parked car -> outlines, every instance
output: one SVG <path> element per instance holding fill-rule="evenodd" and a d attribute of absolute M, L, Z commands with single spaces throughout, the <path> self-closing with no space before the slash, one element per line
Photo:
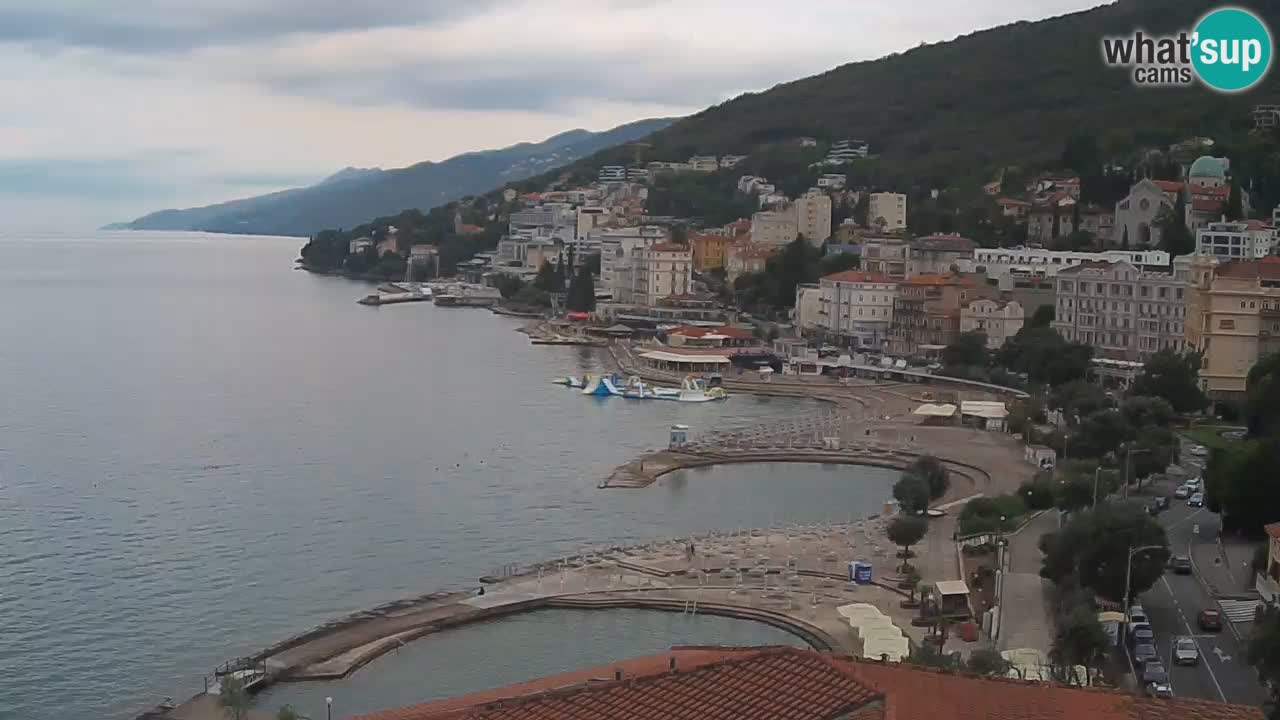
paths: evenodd
<path fill-rule="evenodd" d="M 1175 644 L 1173 654 L 1175 663 L 1181 665 L 1196 665 L 1199 661 L 1199 654 L 1198 647 L 1192 638 L 1184 637 L 1178 639 Z"/>
<path fill-rule="evenodd" d="M 1177 499 L 1187 499 L 1192 493 L 1192 489 L 1185 484 L 1180 486 L 1175 490 L 1174 497 Z"/>
<path fill-rule="evenodd" d="M 1170 559 L 1169 566 L 1176 574 L 1188 575 L 1192 573 L 1192 562 L 1188 555 L 1175 555 Z"/>
<path fill-rule="evenodd" d="M 1155 698 L 1169 699 L 1173 697 L 1171 685 L 1166 681 L 1161 683 L 1151 683 L 1147 684 L 1145 690 L 1148 696 Z"/>
<path fill-rule="evenodd" d="M 1131 630 L 1135 624 L 1145 624 L 1150 622 L 1145 612 L 1144 608 L 1140 605 L 1135 604 L 1129 608 L 1127 615 Z"/>
<path fill-rule="evenodd" d="M 1187 506 L 1200 508 L 1204 506 L 1204 494 L 1201 492 L 1196 492 L 1190 496 L 1187 502 Z"/>
<path fill-rule="evenodd" d="M 1131 656 L 1135 669 L 1140 670 L 1147 662 L 1159 660 L 1159 655 L 1154 645 L 1145 643 L 1134 646 Z"/>
<path fill-rule="evenodd" d="M 1208 631 L 1217 632 L 1222 630 L 1222 622 L 1221 613 L 1215 609 L 1204 609 L 1199 612 L 1197 619 L 1197 623 L 1201 630 Z"/>
<path fill-rule="evenodd" d="M 1187 480 L 1184 484 L 1193 491 L 1197 491 L 1201 489 L 1202 483 L 1202 479 L 1199 477 L 1195 477 Z"/>
<path fill-rule="evenodd" d="M 1131 626 L 1130 635 L 1130 642 L 1135 647 L 1140 644 L 1154 644 L 1154 634 L 1151 626 L 1147 623 L 1138 623 Z"/>
<path fill-rule="evenodd" d="M 1208 451 L 1204 446 L 1200 445 L 1194 445 L 1190 450 L 1191 455 L 1198 457 L 1207 455 Z"/>
<path fill-rule="evenodd" d="M 1163 684 L 1167 685 L 1169 681 L 1168 672 L 1160 661 L 1152 661 L 1144 664 L 1141 674 L 1142 685 Z"/>

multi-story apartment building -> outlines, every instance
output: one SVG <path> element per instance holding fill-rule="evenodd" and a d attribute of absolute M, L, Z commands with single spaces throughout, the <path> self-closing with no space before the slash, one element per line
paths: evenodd
<path fill-rule="evenodd" d="M 1056 302 L 1054 328 L 1065 339 L 1095 346 L 1098 356 L 1111 359 L 1140 360 L 1165 348 L 1181 353 L 1186 346 L 1184 329 L 1188 270 L 1189 260 L 1174 263 L 1174 273 L 1145 272 L 1129 262 L 1086 262 L 1060 271 L 1056 277 Z"/>
<path fill-rule="evenodd" d="M 850 139 L 835 142 L 828 152 L 825 162 L 829 164 L 841 164 L 869 157 L 869 144 L 861 140 Z"/>
<path fill-rule="evenodd" d="M 902 231 L 906 229 L 907 223 L 907 198 L 905 194 L 891 193 L 872 193 L 869 200 L 868 223 L 872 229 L 883 231 Z"/>
<path fill-rule="evenodd" d="M 1034 279 L 1051 278 L 1064 269 L 1089 262 L 1129 262 L 1141 269 L 1167 268 L 1172 261 L 1168 252 L 1157 250 L 1136 250 L 1132 251 L 1116 250 L 1097 253 L 1069 251 L 1054 251 L 1041 248 L 1018 247 L 1009 248 L 974 248 L 972 259 L 961 263 L 961 271 L 985 273 L 989 279 L 995 280 L 1003 285 L 1005 278 L 1022 279 Z"/>
<path fill-rule="evenodd" d="M 602 166 L 598 173 L 598 180 L 601 182 L 624 182 L 627 178 L 627 169 L 623 166 Z"/>
<path fill-rule="evenodd" d="M 688 165 L 691 170 L 697 172 L 713 172 L 719 169 L 719 159 L 715 156 L 693 156 L 688 160 Z"/>
<path fill-rule="evenodd" d="M 846 271 L 821 278 L 819 284 L 819 328 L 827 333 L 833 342 L 853 348 L 883 350 L 889 334 L 899 282 L 878 272 Z"/>
<path fill-rule="evenodd" d="M 702 233 L 694 233 L 689 235 L 689 243 L 693 256 L 693 269 L 698 272 L 706 272 L 712 269 L 725 267 L 728 248 L 731 242 L 730 238 L 722 234 Z"/>
<path fill-rule="evenodd" d="M 1250 220 L 1242 222 L 1211 222 L 1197 232 L 1197 254 L 1214 256 L 1220 263 L 1235 260 L 1258 259 L 1272 254 L 1276 251 L 1277 235 L 1276 228 L 1259 220 Z"/>
<path fill-rule="evenodd" d="M 726 276 L 731 281 L 744 273 L 754 273 L 763 271 L 768 258 L 778 249 L 776 245 L 765 245 L 754 243 L 749 236 L 730 245 L 726 252 Z"/>
<path fill-rule="evenodd" d="M 600 290 L 610 292 L 615 301 L 632 302 L 635 257 L 639 250 L 667 241 L 669 237 L 667 228 L 651 225 L 621 228 L 595 228 L 588 234 L 592 241 L 600 244 L 601 252 Z"/>
<path fill-rule="evenodd" d="M 832 201 L 828 195 L 818 189 L 812 189 L 796 200 L 790 210 L 795 215 L 798 234 L 803 235 L 809 244 L 818 247 L 831 237 L 832 225 Z"/>
<path fill-rule="evenodd" d="M 753 214 L 752 219 L 751 234 L 754 242 L 763 245 L 781 246 L 793 242 L 799 232 L 794 211 L 764 211 Z"/>
<path fill-rule="evenodd" d="M 669 242 L 663 242 L 640 249 L 636 252 L 633 275 L 632 301 L 642 305 L 652 305 L 665 298 L 688 295 L 692 289 L 692 253 L 688 246 Z"/>
<path fill-rule="evenodd" d="M 1259 358 L 1280 350 L 1280 257 L 1270 256 L 1257 260 L 1230 261 L 1219 265 L 1211 256 L 1198 256 L 1192 263 L 1186 322 L 1186 340 L 1188 348 L 1202 354 L 1202 364 L 1199 376 L 1202 388 L 1212 398 L 1220 400 L 1241 399 L 1245 393 L 1248 373 Z"/>
<path fill-rule="evenodd" d="M 970 301 L 961 307 L 960 332 L 980 332 L 986 335 L 988 349 L 995 350 L 1003 346 L 1008 339 L 1016 335 L 1023 327 L 1025 320 L 1024 308 L 1017 301 L 983 298 Z"/>
<path fill-rule="evenodd" d="M 911 240 L 908 244 L 909 251 L 907 270 L 909 275 L 928 273 L 944 273 L 951 272 L 972 259 L 976 243 L 957 234 L 936 234 Z"/>
<path fill-rule="evenodd" d="M 821 289 L 819 284 L 802 283 L 796 286 L 796 298 L 792 318 L 794 326 L 803 333 L 806 333 L 822 329 L 821 300 Z"/>
<path fill-rule="evenodd" d="M 999 292 L 972 277 L 952 274 L 923 274 L 909 277 L 899 284 L 890 328 L 889 349 L 893 355 L 914 356 L 935 354 L 958 338 L 961 325 L 961 308 L 966 302 L 985 297 L 995 297 Z"/>
<path fill-rule="evenodd" d="M 900 279 L 905 278 L 908 273 L 908 263 L 910 255 L 910 247 L 905 237 L 879 236 L 863 238 L 861 254 L 862 260 L 862 269 L 871 272 L 881 273 L 892 278 Z"/>

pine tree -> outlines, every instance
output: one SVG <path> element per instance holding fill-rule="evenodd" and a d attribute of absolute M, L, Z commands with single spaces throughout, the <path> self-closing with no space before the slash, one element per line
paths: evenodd
<path fill-rule="evenodd" d="M 570 311 L 579 312 L 592 312 L 595 308 L 595 302 L 594 281 L 588 265 L 584 264 L 573 277 L 570 282 L 566 300 L 566 306 Z"/>
<path fill-rule="evenodd" d="M 1243 210 L 1242 197 L 1240 186 L 1236 183 L 1232 182 L 1230 193 L 1224 212 L 1228 220 L 1236 221 L 1245 219 Z"/>

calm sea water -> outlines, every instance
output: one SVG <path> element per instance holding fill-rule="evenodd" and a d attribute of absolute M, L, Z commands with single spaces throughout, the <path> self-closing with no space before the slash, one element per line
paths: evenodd
<path fill-rule="evenodd" d="M 80 238 L 0 238 L 0 719 L 49 720 L 71 716 L 122 718 L 163 696 L 186 697 L 214 665 L 352 610 L 419 592 L 466 587 L 494 567 L 573 553 L 586 546 L 785 520 L 813 521 L 872 511 L 888 492 L 891 474 L 871 469 L 789 466 L 724 468 L 678 475 L 643 491 L 598 491 L 596 482 L 639 450 L 665 443 L 667 425 L 682 421 L 697 430 L 753 423 L 814 407 L 804 402 L 735 397 L 720 405 L 586 399 L 547 380 L 598 368 L 592 355 L 579 349 L 534 347 L 513 330 L 518 323 L 480 311 L 414 305 L 368 308 L 355 304 L 367 287 L 291 270 L 297 239 L 106 233 Z M 537 659 L 516 673 L 585 665 L 599 656 L 569 648 L 554 668 Z M 442 683 L 432 694 L 473 689 Z M 616 654 L 655 649 L 641 642 Z M 520 642 L 537 645 L 533 629 Z M 661 642 L 685 640 L 659 632 Z"/>

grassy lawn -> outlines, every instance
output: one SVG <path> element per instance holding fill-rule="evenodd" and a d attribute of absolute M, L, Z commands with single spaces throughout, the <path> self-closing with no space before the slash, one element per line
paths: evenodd
<path fill-rule="evenodd" d="M 1181 434 L 1195 442 L 1208 448 L 1225 448 L 1237 442 L 1223 437 L 1220 433 L 1226 430 L 1238 429 L 1231 427 L 1199 427 L 1181 431 Z"/>

